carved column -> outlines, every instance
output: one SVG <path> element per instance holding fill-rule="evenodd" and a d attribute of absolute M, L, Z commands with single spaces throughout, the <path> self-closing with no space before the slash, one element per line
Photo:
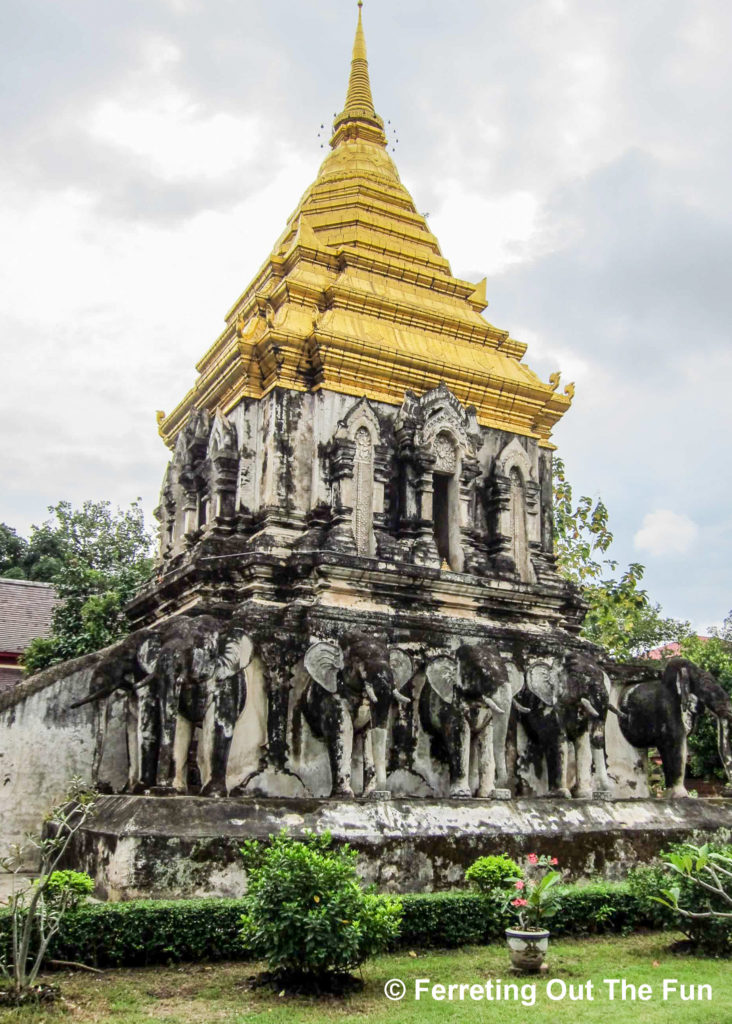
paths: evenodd
<path fill-rule="evenodd" d="M 418 517 L 416 522 L 417 536 L 413 546 L 412 559 L 415 564 L 439 568 L 441 564 L 434 535 L 433 506 L 433 479 L 436 457 L 433 452 L 422 447 L 417 454 L 416 496 L 418 512 Z"/>
<path fill-rule="evenodd" d="M 238 459 L 236 453 L 226 450 L 219 450 L 211 456 L 211 499 L 212 505 L 210 513 L 216 532 L 228 532 L 232 529 L 235 513 L 237 487 Z"/>
<path fill-rule="evenodd" d="M 356 442 L 344 437 L 338 437 L 333 440 L 330 452 L 330 477 L 333 490 L 332 504 L 333 520 L 325 544 L 325 548 L 349 554 L 357 554 L 357 545 L 353 530 L 354 496 L 354 469 L 356 457 Z"/>
<path fill-rule="evenodd" d="M 463 562 L 463 571 L 473 571 L 485 562 L 485 555 L 480 550 L 476 541 L 477 535 L 476 510 L 476 482 L 481 472 L 480 466 L 476 457 L 464 456 L 461 462 L 459 482 L 460 490 L 460 531 Z"/>
<path fill-rule="evenodd" d="M 397 541 L 390 531 L 391 519 L 391 510 L 387 505 L 386 494 L 390 479 L 391 464 L 390 451 L 387 445 L 375 445 L 373 466 L 374 480 L 373 526 L 376 547 L 376 553 L 381 557 L 392 559 L 396 557 Z"/>

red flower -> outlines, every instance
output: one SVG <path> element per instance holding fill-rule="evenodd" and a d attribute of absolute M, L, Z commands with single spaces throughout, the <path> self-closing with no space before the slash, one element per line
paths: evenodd
<path fill-rule="evenodd" d="M 536 853 L 530 853 L 527 858 L 529 863 L 533 865 L 537 864 L 539 859 Z"/>
<path fill-rule="evenodd" d="M 519 880 L 515 882 L 515 889 L 520 891 L 524 889 L 525 885 L 524 881 L 520 880 Z"/>
<path fill-rule="evenodd" d="M 525 899 L 518 898 L 511 901 L 511 905 L 515 907 L 523 907 L 528 905 L 528 901 Z"/>
<path fill-rule="evenodd" d="M 554 866 L 558 865 L 558 858 L 555 857 L 551 858 L 550 863 L 553 867 Z"/>

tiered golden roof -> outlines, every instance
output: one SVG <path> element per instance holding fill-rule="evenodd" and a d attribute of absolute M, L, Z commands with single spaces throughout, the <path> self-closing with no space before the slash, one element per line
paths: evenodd
<path fill-rule="evenodd" d="M 527 347 L 485 320 L 481 313 L 487 307 L 485 279 L 477 285 L 454 278 L 436 240 L 403 184 L 389 155 L 383 121 L 375 112 L 371 91 L 360 7 L 345 107 L 335 120 L 330 152 L 263 267 L 226 316 L 226 328 L 197 365 L 198 381 L 169 417 L 160 416 L 160 433 L 171 446 L 193 407 L 228 412 L 245 396 L 260 398 L 277 386 L 299 391 L 330 390 L 401 406 L 406 388 L 421 393 L 443 381 L 462 402 L 475 405 L 480 423 L 536 438 L 548 447 L 551 429 L 571 404 L 572 385 L 559 394 L 557 374 L 546 384 L 520 361 Z"/>

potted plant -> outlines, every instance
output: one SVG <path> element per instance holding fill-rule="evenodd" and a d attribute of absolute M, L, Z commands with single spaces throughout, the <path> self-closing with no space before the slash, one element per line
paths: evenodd
<path fill-rule="evenodd" d="M 561 876 L 555 868 L 558 862 L 556 857 L 539 856 L 533 853 L 528 856 L 529 869 L 526 878 L 513 879 L 513 889 L 507 898 L 506 907 L 516 917 L 516 926 L 505 931 L 511 962 L 515 969 L 525 972 L 541 970 L 544 965 L 550 933 L 543 925 L 556 912 L 558 894 L 555 887 Z"/>

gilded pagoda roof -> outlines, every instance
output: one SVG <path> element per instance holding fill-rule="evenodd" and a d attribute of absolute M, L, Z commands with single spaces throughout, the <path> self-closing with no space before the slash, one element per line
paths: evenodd
<path fill-rule="evenodd" d="M 170 446 L 194 407 L 230 412 L 243 397 L 261 398 L 277 386 L 302 391 L 330 390 L 401 406 L 407 388 L 421 394 L 443 381 L 463 403 L 475 406 L 479 423 L 536 438 L 548 447 L 552 428 L 571 404 L 572 385 L 560 394 L 558 373 L 546 384 L 521 361 L 527 347 L 487 321 L 482 314 L 487 305 L 485 280 L 477 284 L 454 278 L 438 242 L 402 182 L 388 151 L 383 121 L 375 112 L 370 84 L 360 4 L 345 106 L 334 122 L 331 150 L 258 274 L 228 312 L 225 329 L 197 365 L 198 381 L 170 415 L 159 414 L 160 433 Z"/>

